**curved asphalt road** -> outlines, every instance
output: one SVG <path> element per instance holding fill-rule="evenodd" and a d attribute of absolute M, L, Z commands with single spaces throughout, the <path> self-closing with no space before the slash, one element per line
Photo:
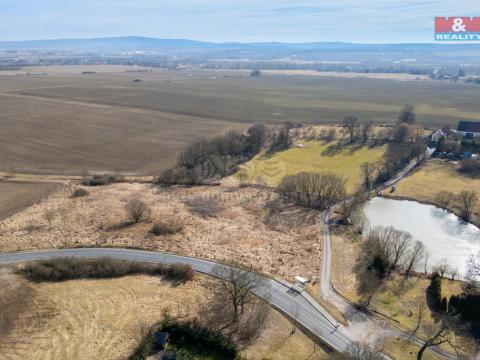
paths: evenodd
<path fill-rule="evenodd" d="M 290 284 L 265 277 L 265 285 L 256 293 L 269 303 L 290 316 L 306 328 L 316 334 L 327 344 L 337 351 L 344 351 L 352 341 L 343 329 L 334 327 L 335 321 L 328 312 L 307 295 L 300 294 L 292 290 Z M 20 262 L 32 261 L 64 257 L 87 258 L 98 258 L 107 257 L 120 260 L 168 264 L 178 263 L 191 265 L 195 271 L 211 275 L 214 268 L 219 265 L 211 261 L 188 257 L 147 251 L 124 249 L 98 248 L 80 248 L 78 249 L 66 249 L 12 253 L 0 255 L 0 265 L 12 264 Z"/>
<path fill-rule="evenodd" d="M 323 255 L 321 279 L 320 284 L 320 295 L 325 299 L 333 302 L 334 306 L 339 307 L 350 314 L 350 318 L 354 318 L 356 321 L 368 323 L 369 318 L 359 312 L 360 311 L 346 301 L 333 290 L 331 284 L 331 252 L 330 229 L 330 217 L 338 210 L 347 203 L 353 200 L 349 199 L 344 202 L 339 203 L 326 210 L 324 216 L 323 239 Z M 380 186 L 373 191 L 376 192 L 392 186 L 402 179 L 414 168 L 419 164 L 416 159 L 411 161 L 408 165 L 393 178 Z M 383 330 L 385 335 L 400 337 L 407 339 L 414 342 L 418 345 L 423 345 L 423 342 L 419 339 L 399 330 L 389 329 L 387 328 Z M 430 349 L 440 356 L 446 359 L 456 359 L 457 357 L 437 347 Z M 426 154 L 426 158 L 430 158 L 436 149 L 427 148 Z M 352 314 L 357 314 L 357 317 L 352 316 Z"/>

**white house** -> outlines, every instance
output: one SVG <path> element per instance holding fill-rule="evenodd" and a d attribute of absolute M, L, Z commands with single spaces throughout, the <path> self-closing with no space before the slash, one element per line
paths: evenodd
<path fill-rule="evenodd" d="M 446 138 L 454 131 L 450 128 L 451 127 L 447 125 L 440 129 L 435 130 L 430 136 L 431 141 L 433 142 L 437 142 L 442 138 Z"/>

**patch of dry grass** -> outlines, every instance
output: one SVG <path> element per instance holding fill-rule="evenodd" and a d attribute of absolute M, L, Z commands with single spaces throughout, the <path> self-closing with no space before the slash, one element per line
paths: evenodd
<path fill-rule="evenodd" d="M 87 246 L 136 247 L 200 257 L 220 261 L 233 261 L 266 273 L 291 279 L 298 274 L 314 280 L 318 277 L 321 258 L 321 236 L 322 232 L 321 213 L 314 211 L 307 211 L 294 207 L 286 206 L 277 200 L 276 194 L 270 191 L 251 187 L 244 188 L 220 186 L 216 187 L 172 188 L 163 190 L 151 185 L 122 183 L 103 187 L 89 188 L 89 196 L 71 199 L 74 186 L 67 186 L 43 202 L 0 222 L 0 251 L 14 251 L 19 250 Z M 128 214 L 124 211 L 125 204 L 131 197 L 142 199 L 151 209 L 151 223 L 127 224 Z M 215 216 L 206 218 L 191 211 L 188 200 L 201 197 L 215 199 L 221 206 Z M 174 219 L 183 225 L 181 231 L 171 234 L 156 236 L 150 232 L 153 224 L 166 219 Z M 44 217 L 46 211 L 54 212 L 50 225 Z M 28 225 L 36 230 L 28 232 L 24 229 Z"/>
<path fill-rule="evenodd" d="M 393 359 L 410 360 L 416 360 L 418 351 L 419 350 L 418 345 L 409 342 L 403 339 L 397 338 L 387 338 L 384 344 L 384 353 L 389 356 Z M 441 359 L 440 357 L 431 352 L 432 351 L 427 350 L 423 356 L 423 360 L 437 360 Z"/>
<path fill-rule="evenodd" d="M 145 276 L 131 276 L 117 279 L 99 280 L 76 280 L 58 283 L 46 283 L 38 284 L 28 283 L 16 276 L 9 275 L 9 290 L 28 288 L 33 295 L 25 298 L 28 302 L 28 307 L 21 309 L 11 307 L 15 318 L 7 333 L 0 338 L 0 350 L 2 358 L 27 360 L 54 359 L 125 359 L 134 349 L 143 335 L 150 327 L 163 318 L 166 313 L 178 319 L 192 319 L 203 302 L 207 301 L 215 280 L 199 274 L 194 280 L 178 286 L 174 286 L 155 277 Z M 298 329 L 291 335 L 292 324 L 277 311 L 271 311 L 266 327 L 259 339 L 242 351 L 246 359 L 257 360 L 270 359 L 290 359 L 294 357 L 300 359 L 325 359 L 325 353 L 316 345 L 316 354 L 311 356 L 315 344 Z M 0 299 L 1 305 L 6 305 L 5 298 L 8 293 L 2 292 Z"/>
<path fill-rule="evenodd" d="M 419 169 L 398 183 L 396 192 L 390 195 L 404 197 L 416 200 L 435 203 L 437 194 L 442 191 L 449 191 L 456 195 L 465 190 L 472 190 L 480 195 L 480 180 L 465 176 L 458 172 L 457 167 L 453 162 L 437 159 L 431 159 Z M 480 202 L 478 202 L 474 209 L 474 221 L 478 222 L 480 218 Z M 460 212 L 460 205 L 457 199 L 450 205 L 457 213 Z M 390 196 L 386 192 L 384 196 Z"/>

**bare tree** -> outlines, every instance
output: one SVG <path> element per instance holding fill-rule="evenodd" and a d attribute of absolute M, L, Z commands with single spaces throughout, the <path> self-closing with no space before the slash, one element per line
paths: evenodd
<path fill-rule="evenodd" d="M 448 191 L 441 191 L 436 195 L 435 199 L 436 203 L 443 209 L 446 210 L 449 206 L 453 200 L 454 196 L 453 193 L 452 193 Z"/>
<path fill-rule="evenodd" d="M 343 126 L 345 127 L 349 134 L 350 138 L 350 143 L 354 142 L 356 138 L 356 134 L 358 126 L 358 117 L 357 117 L 353 115 L 349 115 L 344 118 L 343 122 Z"/>
<path fill-rule="evenodd" d="M 455 280 L 455 279 L 458 275 L 459 271 L 458 268 L 452 267 L 451 267 L 449 272 L 451 279 L 451 280 Z"/>
<path fill-rule="evenodd" d="M 480 274 L 480 251 L 476 256 L 472 255 L 468 260 L 467 265 L 467 279 L 475 285 L 478 286 L 480 285 L 480 280 L 479 282 Z"/>
<path fill-rule="evenodd" d="M 352 226 L 354 230 L 357 234 L 361 235 L 367 230 L 369 226 L 369 222 L 361 206 L 353 211 L 349 218 Z"/>
<path fill-rule="evenodd" d="M 379 289 L 382 285 L 382 282 L 378 275 L 372 271 L 366 270 L 357 276 L 362 279 L 361 280 L 358 285 L 358 291 L 362 296 L 364 305 L 368 307 L 370 304 L 374 296 Z"/>
<path fill-rule="evenodd" d="M 371 163 L 366 162 L 361 165 L 361 171 L 363 179 L 363 184 L 366 190 L 371 192 L 373 188 L 375 183 L 375 175 L 377 171 L 377 166 Z"/>
<path fill-rule="evenodd" d="M 370 135 L 373 129 L 374 123 L 372 120 L 368 120 L 364 122 L 361 125 L 362 140 L 364 144 L 368 141 Z"/>
<path fill-rule="evenodd" d="M 421 360 L 425 351 L 429 348 L 437 346 L 444 344 L 448 344 L 458 355 L 457 346 L 455 339 L 455 330 L 459 328 L 458 325 L 457 319 L 450 315 L 444 315 L 438 323 L 435 323 L 424 326 L 424 331 L 427 339 L 420 349 L 417 355 L 417 360 Z"/>
<path fill-rule="evenodd" d="M 404 287 L 408 279 L 409 279 L 418 263 L 422 260 L 425 255 L 425 247 L 423 243 L 417 240 L 413 248 L 410 252 L 405 262 L 404 276 L 401 285 L 402 289 Z"/>
<path fill-rule="evenodd" d="M 237 174 L 238 179 L 241 187 L 244 187 L 248 185 L 249 179 L 248 173 L 246 169 L 241 169 Z"/>
<path fill-rule="evenodd" d="M 262 123 L 254 123 L 247 131 L 248 136 L 246 140 L 250 151 L 256 153 L 261 149 L 265 142 L 266 134 L 266 126 Z"/>
<path fill-rule="evenodd" d="M 411 234 L 397 230 L 392 227 L 377 227 L 370 232 L 366 240 L 367 257 L 369 257 L 371 262 L 375 261 L 377 266 L 381 266 L 382 270 L 380 272 L 388 277 L 398 266 L 406 255 L 411 246 L 412 240 Z"/>
<path fill-rule="evenodd" d="M 412 240 L 413 239 L 411 234 L 407 232 L 400 231 L 391 227 L 387 228 L 390 240 L 389 239 L 392 249 L 392 259 L 391 264 L 392 270 L 396 269 L 401 259 L 406 255 L 408 251 L 411 246 Z"/>
<path fill-rule="evenodd" d="M 427 308 L 427 304 L 424 296 L 420 296 L 415 299 L 416 319 L 416 326 L 412 332 L 412 335 L 415 335 L 418 330 L 419 330 L 422 323 L 425 312 Z"/>
<path fill-rule="evenodd" d="M 472 209 L 476 202 L 478 198 L 475 192 L 471 190 L 465 190 L 460 193 L 459 198 L 462 208 L 461 216 L 466 222 L 470 221 L 472 213 Z"/>
<path fill-rule="evenodd" d="M 45 220 L 48 222 L 49 226 L 53 225 L 52 224 L 52 222 L 56 215 L 54 210 L 52 209 L 46 209 L 43 215 Z"/>
<path fill-rule="evenodd" d="M 428 272 L 428 264 L 429 256 L 429 252 L 426 248 L 425 250 L 424 265 L 424 274 L 427 274 Z"/>
<path fill-rule="evenodd" d="M 406 123 L 411 125 L 415 123 L 416 121 L 416 117 L 414 111 L 414 107 L 411 105 L 405 105 L 400 114 L 398 120 L 399 123 Z"/>
<path fill-rule="evenodd" d="M 448 261 L 446 258 L 443 258 L 434 268 L 437 273 L 443 278 L 449 272 L 450 268 Z"/>
<path fill-rule="evenodd" d="M 149 221 L 151 214 L 151 210 L 149 206 L 143 201 L 138 199 L 130 199 L 125 206 L 125 209 L 127 212 L 130 220 L 135 223 L 138 223 L 142 221 Z"/>
<path fill-rule="evenodd" d="M 245 305 L 251 303 L 255 298 L 254 292 L 264 286 L 265 284 L 261 277 L 256 274 L 256 273 L 240 269 L 235 267 L 218 265 L 213 269 L 213 273 L 219 280 L 219 288 L 217 294 L 226 304 L 229 304 L 232 310 L 232 322 L 238 324 L 239 316 L 244 313 Z"/>

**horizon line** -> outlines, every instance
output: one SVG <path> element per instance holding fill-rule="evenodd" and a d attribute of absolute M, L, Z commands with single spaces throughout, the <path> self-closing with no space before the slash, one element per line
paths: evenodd
<path fill-rule="evenodd" d="M 114 36 L 77 37 L 63 37 L 32 39 L 10 40 L 0 40 L 0 43 L 15 43 L 30 42 L 53 41 L 72 41 L 91 40 L 114 39 L 123 39 L 132 38 L 158 40 L 187 41 L 202 43 L 219 44 L 217 45 L 228 44 L 243 44 L 247 45 L 258 44 L 270 44 L 303 45 L 323 43 L 334 44 L 370 45 L 436 45 L 467 45 L 465 44 L 473 45 L 477 43 L 460 41 L 456 42 L 441 42 L 432 40 L 431 42 L 354 42 L 339 40 L 327 41 L 323 40 L 309 41 L 301 41 L 295 42 L 274 40 L 266 41 L 219 41 L 203 40 L 187 38 L 165 38 L 152 36 L 132 35 L 118 35 Z"/>

